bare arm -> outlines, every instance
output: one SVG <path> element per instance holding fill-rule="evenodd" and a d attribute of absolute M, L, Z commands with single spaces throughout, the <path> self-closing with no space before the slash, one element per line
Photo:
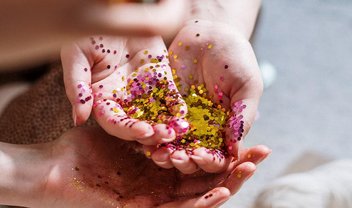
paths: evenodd
<path fill-rule="evenodd" d="M 0 13 L 0 69 L 7 69 L 9 68 L 41 61 L 53 55 L 57 56 L 61 45 L 66 42 L 74 40 L 80 37 L 95 34 L 130 35 L 156 35 L 154 34 L 169 35 L 175 33 L 183 19 L 186 4 L 186 0 L 171 1 L 173 0 L 163 0 L 156 4 L 108 4 L 103 1 L 97 0 L 64 0 L 60 1 L 56 0 L 34 0 L 30 1 L 12 0 L 5 0 L 1 2 Z"/>
<path fill-rule="evenodd" d="M 47 175 L 50 166 L 50 162 L 49 158 L 45 156 L 43 149 L 33 145 L 18 145 L 3 143 L 1 141 L 0 146 L 0 204 L 23 206 L 34 206 L 33 202 L 40 200 L 40 187 L 43 187 L 45 179 L 43 176 Z"/>

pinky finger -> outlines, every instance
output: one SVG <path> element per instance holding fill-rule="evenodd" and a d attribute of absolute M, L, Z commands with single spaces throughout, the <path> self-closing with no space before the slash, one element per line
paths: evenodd
<path fill-rule="evenodd" d="M 236 167 L 232 173 L 230 174 L 225 182 L 225 186 L 230 190 L 231 194 L 235 194 L 241 187 L 244 183 L 246 181 L 253 175 L 256 169 L 256 165 L 250 162 L 244 162 Z"/>

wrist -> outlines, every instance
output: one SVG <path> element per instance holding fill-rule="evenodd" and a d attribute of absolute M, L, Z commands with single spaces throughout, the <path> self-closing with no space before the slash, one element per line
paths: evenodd
<path fill-rule="evenodd" d="M 42 148 L 47 145 L 19 145 L 3 143 L 0 143 L 0 169 L 2 170 L 0 174 L 0 204 L 31 207 L 36 207 L 41 199 L 44 192 L 46 179 L 50 169 L 50 163 L 46 148 Z"/>

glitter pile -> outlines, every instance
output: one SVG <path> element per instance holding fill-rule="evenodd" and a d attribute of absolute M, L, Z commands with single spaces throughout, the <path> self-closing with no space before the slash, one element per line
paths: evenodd
<path fill-rule="evenodd" d="M 159 72 L 155 68 L 151 67 L 146 69 L 140 74 L 134 73 L 127 81 L 126 93 L 129 95 L 129 99 L 121 100 L 116 101 L 122 106 L 128 117 L 146 121 L 152 124 L 163 123 L 174 129 L 177 135 L 175 140 L 168 144 L 162 144 L 177 149 L 184 149 L 191 151 L 196 148 L 202 147 L 222 153 L 222 155 L 226 155 L 227 151 L 225 141 L 226 128 L 230 129 L 234 138 L 229 142 L 236 142 L 241 139 L 243 130 L 243 122 L 241 113 L 245 106 L 240 103 L 235 103 L 231 112 L 222 107 L 222 105 L 212 102 L 204 85 L 192 85 L 186 93 L 187 95 L 182 98 L 178 92 L 174 83 L 168 79 L 166 71 Z M 183 109 L 187 104 L 188 114 Z M 173 69 L 174 80 L 178 80 Z"/>

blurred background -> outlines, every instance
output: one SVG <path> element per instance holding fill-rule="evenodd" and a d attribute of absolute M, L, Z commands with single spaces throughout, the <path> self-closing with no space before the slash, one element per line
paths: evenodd
<path fill-rule="evenodd" d="M 237 195 L 224 205 L 225 208 L 235 207 L 240 208 L 250 207 L 256 196 L 264 186 L 284 173 L 294 160 L 298 165 L 303 164 L 310 160 L 324 159 L 352 158 L 352 26 L 352 0 L 263 0 L 263 5 L 254 40 L 254 46 L 259 62 L 265 67 L 269 63 L 276 68 L 277 78 L 270 86 L 265 89 L 259 109 L 260 116 L 245 141 L 245 145 L 266 144 L 273 150 L 272 155 L 259 167 L 254 177 L 247 182 Z M 304 160 L 299 159 L 302 155 L 306 155 Z M 273 77 L 269 72 L 269 81 Z M 316 155 L 321 155 L 318 159 Z"/>

